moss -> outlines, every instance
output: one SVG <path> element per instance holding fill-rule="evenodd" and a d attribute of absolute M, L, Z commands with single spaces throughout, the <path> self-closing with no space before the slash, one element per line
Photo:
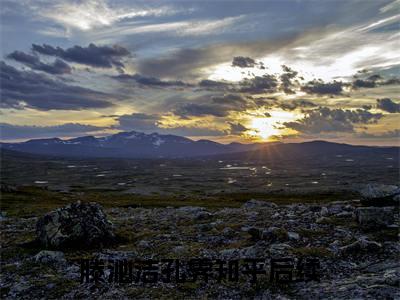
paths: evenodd
<path fill-rule="evenodd" d="M 394 241 L 398 241 L 398 229 L 396 228 L 390 229 L 392 228 L 387 228 L 389 229 L 381 229 L 372 233 L 368 234 L 368 236 L 370 239 L 371 240 L 379 242 Z"/>
<path fill-rule="evenodd" d="M 323 247 L 302 247 L 298 248 L 295 248 L 291 250 L 292 253 L 297 256 L 302 256 L 307 257 L 311 256 L 316 257 L 330 257 L 333 255 L 332 254 L 327 248 Z"/>
<path fill-rule="evenodd" d="M 316 229 L 314 230 L 301 228 L 301 229 L 298 230 L 298 232 L 300 235 L 300 236 L 312 239 L 313 238 L 319 238 L 320 236 L 327 235 L 328 233 L 328 231 L 321 229 Z"/>

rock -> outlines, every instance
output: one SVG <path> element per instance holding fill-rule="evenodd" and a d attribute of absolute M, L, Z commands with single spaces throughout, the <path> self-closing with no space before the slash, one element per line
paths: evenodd
<path fill-rule="evenodd" d="M 385 272 L 383 277 L 386 284 L 397 287 L 399 287 L 400 283 L 400 270 L 398 269 L 391 269 L 393 270 L 388 270 Z"/>
<path fill-rule="evenodd" d="M 342 255 L 351 255 L 358 254 L 364 252 L 378 252 L 382 249 L 382 245 L 381 244 L 374 241 L 369 241 L 365 238 L 360 238 L 355 242 L 351 244 L 341 247 L 339 250 Z"/>
<path fill-rule="evenodd" d="M 290 255 L 290 250 L 293 249 L 290 245 L 283 243 L 279 243 L 275 244 L 272 244 L 269 249 L 269 251 L 270 257 L 275 258 L 281 258 L 287 256 L 289 253 Z"/>
<path fill-rule="evenodd" d="M 288 236 L 289 240 L 293 240 L 297 241 L 300 240 L 300 235 L 298 233 L 289 231 L 288 234 Z"/>
<path fill-rule="evenodd" d="M 262 231 L 258 228 L 256 228 L 252 227 L 247 230 L 247 233 L 250 234 L 251 238 L 256 241 L 260 240 L 262 236 Z"/>
<path fill-rule="evenodd" d="M 151 243 L 149 241 L 145 240 L 142 240 L 138 242 L 137 247 L 144 249 L 148 249 L 151 248 Z"/>
<path fill-rule="evenodd" d="M 276 227 L 271 227 L 266 230 L 263 231 L 261 235 L 261 239 L 266 240 L 272 242 L 281 241 L 279 242 L 287 241 L 289 238 L 288 232 L 285 229 Z"/>
<path fill-rule="evenodd" d="M 231 238 L 236 236 L 236 232 L 231 228 L 229 227 L 227 227 L 222 230 L 222 234 L 226 237 Z"/>
<path fill-rule="evenodd" d="M 34 256 L 34 260 L 37 262 L 46 263 L 53 263 L 62 264 L 66 263 L 65 257 L 63 252 L 59 251 L 51 251 L 43 250 Z"/>
<path fill-rule="evenodd" d="M 356 215 L 357 221 L 362 228 L 367 229 L 376 229 L 384 227 L 393 223 L 394 221 L 394 209 L 391 207 L 361 207 L 356 209 Z"/>
<path fill-rule="evenodd" d="M 189 206 L 179 207 L 178 211 L 191 215 L 193 218 L 198 220 L 207 219 L 211 217 L 212 215 L 211 213 L 206 211 L 204 207 Z"/>
<path fill-rule="evenodd" d="M 329 215 L 329 211 L 327 207 L 322 207 L 320 211 L 320 214 L 322 217 L 327 216 Z"/>
<path fill-rule="evenodd" d="M 188 253 L 188 251 L 187 247 L 183 246 L 179 245 L 181 246 L 177 246 L 171 249 L 171 252 L 177 255 L 183 255 Z"/>
<path fill-rule="evenodd" d="M 361 203 L 365 205 L 372 206 L 388 206 L 395 205 L 399 195 L 400 195 L 400 188 L 394 185 L 374 184 L 370 184 L 360 191 L 361 197 Z"/>
<path fill-rule="evenodd" d="M 335 217 L 342 218 L 348 218 L 353 216 L 352 212 L 346 211 L 342 211 L 344 212 L 341 212 L 335 215 Z"/>
<path fill-rule="evenodd" d="M 0 186 L 0 191 L 3 193 L 8 193 L 17 192 L 18 190 L 18 188 L 16 186 L 2 183 Z"/>
<path fill-rule="evenodd" d="M 246 209 L 263 208 L 274 208 L 278 207 L 278 205 L 274 203 L 265 201 L 261 201 L 252 199 L 252 200 L 246 202 L 242 207 Z"/>
<path fill-rule="evenodd" d="M 51 212 L 40 218 L 37 222 L 36 227 L 36 231 L 39 241 L 46 247 L 60 248 L 61 247 L 86 247 L 99 246 L 110 243 L 114 240 L 115 236 L 112 230 L 112 225 L 107 219 L 100 205 L 96 203 L 83 203 L 77 202 Z"/>
<path fill-rule="evenodd" d="M 343 210 L 343 206 L 341 205 L 335 204 L 337 205 L 333 205 L 329 207 L 329 213 L 332 214 L 338 214 L 342 212 Z"/>

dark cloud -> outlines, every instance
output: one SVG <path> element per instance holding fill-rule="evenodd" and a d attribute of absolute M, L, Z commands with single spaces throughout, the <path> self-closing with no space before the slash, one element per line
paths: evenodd
<path fill-rule="evenodd" d="M 353 76 L 356 78 L 352 83 L 352 84 L 353 89 L 366 88 L 373 88 L 381 86 L 389 85 L 393 85 L 400 84 L 400 79 L 395 77 L 387 79 L 383 78 L 380 74 L 375 74 L 363 79 L 357 78 L 359 76 Z"/>
<path fill-rule="evenodd" d="M 230 112 L 235 111 L 243 111 L 255 105 L 251 98 L 240 95 L 234 94 L 228 94 L 224 95 L 216 95 L 212 96 L 208 95 L 196 98 L 196 103 L 194 102 L 179 104 L 173 112 L 177 115 L 181 117 L 186 118 L 192 116 L 204 116 L 208 115 L 218 117 L 223 117 L 227 116 Z"/>
<path fill-rule="evenodd" d="M 278 105 L 285 110 L 290 110 L 290 111 L 294 110 L 298 108 L 305 108 L 316 107 L 317 105 L 309 100 L 299 99 L 300 100 L 287 101 Z"/>
<path fill-rule="evenodd" d="M 115 119 L 119 122 L 115 127 L 122 130 L 134 130 L 147 132 L 150 131 L 156 131 L 158 128 L 157 124 L 158 124 L 160 117 L 159 115 L 153 114 L 135 113 L 131 113 L 133 114 L 119 116 Z"/>
<path fill-rule="evenodd" d="M 96 46 L 95 44 L 91 44 L 87 47 L 75 46 L 67 49 L 63 49 L 59 47 L 55 47 L 46 44 L 40 45 L 33 44 L 31 49 L 35 52 L 44 55 L 59 57 L 67 61 L 100 68 L 111 68 L 114 66 L 118 68 L 124 68 L 122 61 L 123 58 L 130 56 L 130 52 L 125 48 L 119 45 L 107 46 Z"/>
<path fill-rule="evenodd" d="M 278 82 L 275 76 L 273 75 L 265 74 L 267 75 L 260 76 L 256 76 L 250 79 L 244 79 L 244 80 L 240 82 L 240 92 L 244 92 L 257 94 L 264 93 L 271 93 L 276 92 L 278 84 Z"/>
<path fill-rule="evenodd" d="M 64 82 L 51 79 L 44 75 L 30 71 L 21 71 L 3 62 L 0 63 L 1 105 L 2 108 L 12 108 L 21 109 L 25 106 L 41 110 L 78 110 L 90 108 L 103 108 L 112 106 L 111 100 L 114 98 L 107 94 L 78 86 L 69 85 Z"/>
<path fill-rule="evenodd" d="M 240 135 L 248 130 L 245 126 L 239 123 L 235 123 L 229 122 L 230 128 L 229 133 L 233 135 Z"/>
<path fill-rule="evenodd" d="M 326 83 L 321 80 L 312 80 L 314 81 L 310 81 L 301 87 L 301 90 L 309 94 L 315 94 L 322 95 L 327 94 L 334 95 L 338 95 L 342 93 L 343 89 L 346 85 L 345 83 L 339 81 L 335 81 L 328 83 Z"/>
<path fill-rule="evenodd" d="M 198 84 L 199 87 L 207 90 L 211 90 L 226 91 L 231 90 L 233 89 L 233 85 L 230 83 L 219 81 L 210 80 L 206 79 L 207 80 L 201 80 Z"/>
<path fill-rule="evenodd" d="M 204 116 L 209 115 L 219 117 L 224 117 L 228 115 L 229 111 L 226 107 L 218 105 L 208 104 L 186 103 L 181 105 L 173 112 L 177 115 L 182 117 L 197 116 Z"/>
<path fill-rule="evenodd" d="M 232 65 L 233 67 L 248 68 L 255 67 L 257 63 L 256 62 L 255 60 L 249 57 L 238 56 L 233 58 Z"/>
<path fill-rule="evenodd" d="M 29 67 L 34 70 L 44 71 L 44 72 L 55 75 L 60 74 L 67 74 L 71 73 L 71 67 L 66 63 L 60 59 L 56 59 L 53 63 L 49 64 L 43 63 L 38 56 L 32 55 L 19 51 L 15 51 L 6 56 L 8 59 L 12 59 Z"/>
<path fill-rule="evenodd" d="M 392 99 L 386 98 L 382 98 L 384 99 L 377 99 L 377 108 L 390 113 L 399 113 L 400 111 L 400 103 L 396 103 L 391 100 Z"/>
<path fill-rule="evenodd" d="M 332 109 L 325 107 L 318 107 L 320 108 L 307 112 L 304 118 L 297 121 L 284 123 L 285 126 L 289 128 L 294 129 L 302 133 L 311 134 L 318 134 L 324 132 L 354 132 L 354 124 L 369 124 L 376 123 L 384 115 L 377 113 L 375 114 L 363 109 L 352 110 Z"/>
<path fill-rule="evenodd" d="M 99 131 L 105 129 L 105 127 L 101 127 L 90 125 L 75 123 L 68 123 L 60 125 L 50 126 L 38 126 L 16 125 L 5 123 L 0 123 L 0 137 L 2 140 L 23 139 L 27 138 L 60 137 L 68 137 L 77 136 L 89 133 Z"/>
<path fill-rule="evenodd" d="M 281 90 L 287 94 L 293 94 L 296 92 L 292 89 L 298 84 L 298 80 L 296 83 L 294 80 L 298 74 L 298 72 L 293 70 L 290 68 L 282 64 L 282 68 L 284 72 L 280 75 L 280 79 L 281 83 L 280 86 L 280 90 Z"/>
<path fill-rule="evenodd" d="M 161 116 L 154 114 L 134 113 L 127 115 L 122 115 L 116 118 L 118 122 L 113 128 L 129 131 L 131 130 L 140 131 L 148 133 L 155 132 L 162 134 L 172 134 L 186 136 L 221 136 L 226 134 L 226 132 L 222 130 L 214 129 L 206 127 L 180 126 L 175 127 L 171 128 L 166 128 L 160 127 L 160 122 Z"/>
<path fill-rule="evenodd" d="M 182 81 L 164 81 L 154 77 L 151 77 L 143 76 L 139 74 L 129 75 L 131 74 L 121 74 L 119 75 L 111 77 L 122 82 L 129 82 L 133 81 L 139 84 L 144 86 L 163 87 L 189 87 L 193 85 L 191 85 Z"/>

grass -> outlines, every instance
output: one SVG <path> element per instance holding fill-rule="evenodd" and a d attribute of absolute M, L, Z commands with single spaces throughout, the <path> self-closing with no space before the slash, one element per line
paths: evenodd
<path fill-rule="evenodd" d="M 113 207 L 142 207 L 146 208 L 161 207 L 201 206 L 211 209 L 215 209 L 227 207 L 233 208 L 242 206 L 244 202 L 254 199 L 270 201 L 278 204 L 311 203 L 320 203 L 332 201 L 337 199 L 338 195 L 333 193 L 319 193 L 303 195 L 304 194 L 278 194 L 256 193 L 226 193 L 209 196 L 192 195 L 184 197 L 177 195 L 165 196 L 167 195 L 146 195 L 126 194 L 116 191 L 85 191 L 77 193 L 62 193 L 50 191 L 39 187 L 22 187 L 18 192 L 4 193 L 1 194 L 1 211 L 6 212 L 8 216 L 28 217 L 41 215 L 47 212 L 79 200 L 85 202 L 96 202 L 102 205 L 106 208 Z"/>
<path fill-rule="evenodd" d="M 298 248 L 295 248 L 291 250 L 294 255 L 306 257 L 312 256 L 313 257 L 330 257 L 333 255 L 332 254 L 327 248 L 323 247 L 302 247 Z"/>

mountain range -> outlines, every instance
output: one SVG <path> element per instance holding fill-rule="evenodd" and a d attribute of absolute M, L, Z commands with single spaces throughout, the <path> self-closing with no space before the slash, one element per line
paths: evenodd
<path fill-rule="evenodd" d="M 64 140 L 59 138 L 39 139 L 35 139 L 17 143 L 0 143 L 1 148 L 4 149 L 28 153 L 37 154 L 58 156 L 98 158 L 100 157 L 121 158 L 171 158 L 190 157 L 214 155 L 235 155 L 236 153 L 249 152 L 265 153 L 265 151 L 271 151 L 287 155 L 294 155 L 323 154 L 329 152 L 360 152 L 388 151 L 397 154 L 399 147 L 382 148 L 376 147 L 356 146 L 319 141 L 307 142 L 294 144 L 272 143 L 264 143 L 244 144 L 238 143 L 222 144 L 208 140 L 201 140 L 195 141 L 185 137 L 173 135 L 163 135 L 156 133 L 149 134 L 133 131 L 129 131 L 103 137 L 86 136 Z"/>

